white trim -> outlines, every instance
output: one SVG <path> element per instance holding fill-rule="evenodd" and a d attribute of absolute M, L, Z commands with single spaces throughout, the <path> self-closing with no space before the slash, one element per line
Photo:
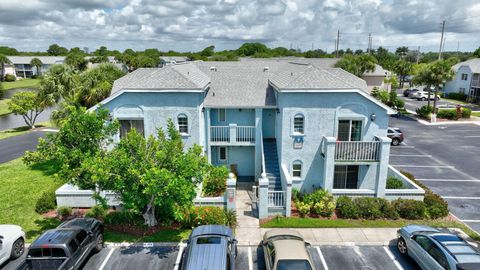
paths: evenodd
<path fill-rule="evenodd" d="M 171 92 L 180 93 L 201 93 L 206 91 L 203 89 L 189 89 L 185 88 L 185 89 L 180 88 L 176 89 L 155 89 L 157 90 L 149 89 L 130 89 L 126 88 L 128 89 L 123 89 L 115 92 L 105 99 L 99 102 L 99 103 L 88 109 L 88 111 L 94 111 L 98 109 L 101 105 L 104 105 L 108 103 L 117 97 L 124 93 L 173 93 Z"/>
<path fill-rule="evenodd" d="M 226 162 L 224 163 L 228 162 L 228 147 L 224 146 L 220 146 L 219 148 L 218 146 L 218 161 L 221 162 Z M 225 159 L 221 159 L 221 148 L 225 148 Z"/>
<path fill-rule="evenodd" d="M 301 111 L 296 111 L 298 112 L 294 112 L 292 117 L 291 120 L 291 136 L 305 136 L 306 132 L 306 113 Z M 299 115 L 303 117 L 303 133 L 295 132 L 295 122 L 294 122 L 297 115 Z"/>
<path fill-rule="evenodd" d="M 291 176 L 292 180 L 303 180 L 303 173 L 304 165 L 303 167 L 304 162 L 302 160 L 296 159 L 291 164 Z M 299 164 L 300 164 L 300 176 L 293 176 L 294 170 L 293 166 Z"/>
<path fill-rule="evenodd" d="M 190 117 L 191 119 L 190 114 L 189 114 L 185 112 L 180 112 L 182 113 L 177 113 L 175 117 L 175 121 L 176 127 L 179 132 L 181 136 L 189 136 L 190 134 L 190 119 L 189 121 Z M 187 133 L 181 132 L 180 133 L 179 125 L 178 121 L 180 116 L 185 116 L 187 120 Z"/>

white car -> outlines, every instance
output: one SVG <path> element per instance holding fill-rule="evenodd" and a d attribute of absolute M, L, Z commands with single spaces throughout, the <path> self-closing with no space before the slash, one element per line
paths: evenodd
<path fill-rule="evenodd" d="M 0 266 L 2 264 L 10 259 L 14 260 L 22 256 L 25 250 L 25 233 L 20 226 L 14 225 L 0 225 Z"/>
<path fill-rule="evenodd" d="M 428 92 L 426 91 L 418 91 L 412 96 L 418 100 L 421 100 L 426 101 L 428 98 Z M 440 96 L 434 94 L 436 93 L 432 92 L 430 94 L 430 100 L 434 100 L 435 96 L 436 98 L 437 102 L 438 101 L 440 100 Z"/>

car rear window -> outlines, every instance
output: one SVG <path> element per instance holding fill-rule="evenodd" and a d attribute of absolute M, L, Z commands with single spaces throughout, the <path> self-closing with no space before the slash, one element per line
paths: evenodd
<path fill-rule="evenodd" d="M 219 237 L 200 237 L 198 238 L 197 239 L 197 244 L 220 244 L 221 242 L 221 238 Z"/>
<path fill-rule="evenodd" d="M 312 269 L 309 262 L 306 260 L 279 260 L 277 264 L 277 269 L 280 270 L 291 270 L 293 269 L 298 270 L 312 270 Z"/>
<path fill-rule="evenodd" d="M 40 257 L 66 257 L 66 255 L 63 249 L 59 248 L 32 248 L 34 249 L 30 249 L 28 253 L 28 257 L 33 257 L 31 258 Z"/>

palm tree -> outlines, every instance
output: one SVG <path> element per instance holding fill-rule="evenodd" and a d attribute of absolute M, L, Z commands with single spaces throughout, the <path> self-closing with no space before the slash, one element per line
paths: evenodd
<path fill-rule="evenodd" d="M 41 72 L 41 68 L 43 64 L 41 60 L 37 58 L 33 58 L 30 62 L 30 65 L 36 67 L 36 71 L 37 71 L 36 75 L 38 76 L 42 75 L 40 74 Z"/>
<path fill-rule="evenodd" d="M 344 69 L 344 70 L 353 74 L 361 78 L 366 72 L 370 72 L 375 70 L 377 61 L 376 58 L 371 55 L 363 54 L 365 55 L 360 55 L 356 56 L 352 55 L 347 55 L 337 62 L 335 66 Z"/>
<path fill-rule="evenodd" d="M 394 70 L 400 77 L 400 87 L 403 88 L 404 83 L 406 76 L 410 74 L 412 69 L 412 65 L 411 63 L 404 60 L 397 60 L 394 65 Z"/>
<path fill-rule="evenodd" d="M 1 65 L 0 69 L 1 73 L 0 77 L 0 81 L 4 81 L 5 73 L 5 66 L 6 64 L 10 64 L 11 62 L 8 58 L 8 57 L 2 54 L 0 54 L 0 65 Z"/>

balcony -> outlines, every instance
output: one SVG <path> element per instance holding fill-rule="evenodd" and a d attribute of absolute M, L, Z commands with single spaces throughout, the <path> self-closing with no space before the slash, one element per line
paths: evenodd
<path fill-rule="evenodd" d="M 362 161 L 371 162 L 378 161 L 379 159 L 380 141 L 337 141 L 335 147 L 335 161 Z"/>
<path fill-rule="evenodd" d="M 255 145 L 255 126 L 238 126 L 235 124 L 231 124 L 228 126 L 210 126 L 210 144 L 213 145 Z"/>

